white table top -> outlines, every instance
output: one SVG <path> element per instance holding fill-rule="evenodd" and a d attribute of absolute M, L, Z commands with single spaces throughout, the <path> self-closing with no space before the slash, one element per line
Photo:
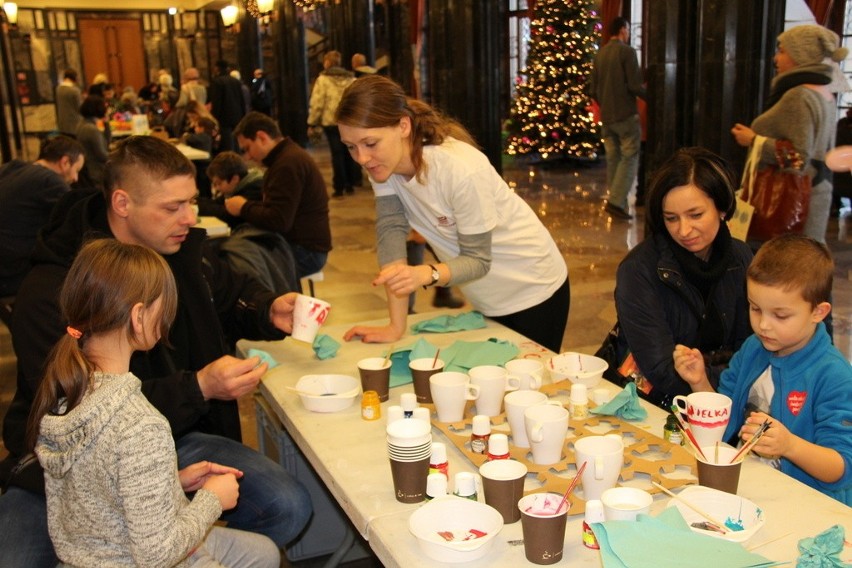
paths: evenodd
<path fill-rule="evenodd" d="M 179 143 L 175 145 L 178 150 L 185 156 L 191 160 L 210 160 L 210 153 L 205 151 L 194 148 L 182 143 Z"/>
<path fill-rule="evenodd" d="M 208 237 L 224 237 L 230 235 L 230 229 L 229 225 L 217 217 L 213 216 L 198 216 L 198 220 L 195 227 L 205 229 L 207 232 Z"/>
<path fill-rule="evenodd" d="M 262 393 L 339 504 L 386 567 L 434 566 L 433 562 L 421 553 L 415 538 L 408 531 L 408 518 L 418 506 L 396 502 L 386 451 L 385 412 L 388 405 L 398 404 L 400 393 L 413 391 L 411 384 L 392 389 L 390 400 L 382 404 L 383 418 L 372 422 L 361 419 L 359 401 L 340 413 L 318 414 L 305 410 L 297 394 L 285 389 L 305 374 L 340 373 L 358 377 L 356 362 L 365 357 L 384 356 L 389 346 L 357 342 L 343 343 L 342 336 L 351 324 L 326 327 L 320 330 L 342 344 L 336 357 L 325 361 L 317 360 L 309 345 L 289 339 L 278 342 L 239 342 L 240 349 L 259 348 L 269 353 L 281 364 L 266 374 L 260 387 Z M 766 512 L 766 525 L 744 545 L 773 560 L 795 560 L 798 555 L 796 544 L 802 537 L 813 536 L 835 524 L 845 526 L 847 541 L 852 535 L 852 509 L 749 457 L 742 470 L 738 494 L 755 502 Z M 480 341 L 495 337 L 512 341 L 526 354 L 539 353 L 546 360 L 550 355 L 532 342 L 493 321 L 487 320 L 488 328 L 456 333 L 408 336 L 397 344 L 407 345 L 422 337 L 436 346 L 447 347 L 457 340 Z M 522 539 L 521 523 L 505 525 L 488 556 L 467 566 L 511 566 L 527 563 L 522 546 L 508 544 Z M 600 566 L 599 552 L 584 547 L 581 542 L 582 515 L 568 516 L 563 563 Z M 476 471 L 476 467 L 433 427 L 433 439 L 447 442 L 451 478 L 459 471 Z M 666 412 L 647 404 L 649 417 L 644 424 L 653 433 L 661 435 Z M 657 514 L 670 501 L 665 495 L 656 495 L 651 514 Z M 433 312 L 409 317 L 409 324 L 441 314 Z M 605 381 L 598 386 L 617 392 L 618 388 Z M 850 562 L 852 549 L 847 548 L 841 558 Z"/>

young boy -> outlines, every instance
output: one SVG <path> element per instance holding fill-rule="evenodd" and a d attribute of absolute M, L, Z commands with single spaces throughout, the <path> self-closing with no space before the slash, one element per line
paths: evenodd
<path fill-rule="evenodd" d="M 832 344 L 823 322 L 832 307 L 829 303 L 834 265 L 826 246 L 803 236 L 783 235 L 763 244 L 747 271 L 747 289 L 753 335 L 747 339 L 720 377 L 719 391 L 733 399 L 731 419 L 724 436 L 726 440 L 736 433 L 746 443 L 767 418 L 770 425 L 753 450 L 769 460 L 774 467 L 848 505 L 852 505 L 852 367 Z M 694 391 L 712 391 L 700 351 L 677 344 L 674 353 L 675 369 Z"/>

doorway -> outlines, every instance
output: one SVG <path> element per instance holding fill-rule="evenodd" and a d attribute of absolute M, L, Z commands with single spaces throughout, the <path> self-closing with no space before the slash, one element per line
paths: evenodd
<path fill-rule="evenodd" d="M 117 93 L 121 93 L 125 87 L 130 86 L 136 92 L 147 83 L 146 71 L 141 23 L 140 19 L 113 19 L 79 18 L 77 22 L 82 54 L 84 84 L 89 85 L 97 73 L 107 73 L 110 82 L 114 84 Z"/>

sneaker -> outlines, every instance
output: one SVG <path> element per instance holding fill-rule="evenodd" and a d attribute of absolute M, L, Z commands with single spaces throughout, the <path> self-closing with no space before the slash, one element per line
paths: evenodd
<path fill-rule="evenodd" d="M 344 196 L 344 194 L 342 190 L 335 190 L 332 195 L 333 198 L 343 198 Z"/>
<path fill-rule="evenodd" d="M 345 193 L 350 195 L 354 194 L 354 188 L 351 186 L 349 186 L 345 188 Z"/>
<path fill-rule="evenodd" d="M 627 220 L 631 220 L 633 217 L 628 212 L 621 208 L 608 202 L 607 202 L 604 209 L 608 213 L 615 219 Z"/>

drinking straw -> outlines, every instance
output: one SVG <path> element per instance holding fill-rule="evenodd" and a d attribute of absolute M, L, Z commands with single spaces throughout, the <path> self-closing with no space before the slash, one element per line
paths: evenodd
<path fill-rule="evenodd" d="M 576 475 L 569 486 L 564 495 L 562 500 L 559 504 L 554 515 L 558 514 L 562 507 L 568 499 L 569 495 L 573 491 L 581 477 L 582 474 L 587 464 L 585 460 L 578 470 Z"/>
<path fill-rule="evenodd" d="M 440 353 L 440 349 L 439 347 L 436 351 L 436 353 L 432 363 L 432 368 L 434 369 L 436 366 L 437 360 Z"/>
<path fill-rule="evenodd" d="M 651 484 L 662 491 L 669 496 L 682 503 L 690 508 L 718 527 L 722 531 L 726 533 L 727 532 L 726 525 L 710 515 L 696 505 L 685 499 L 675 494 L 661 485 L 651 480 Z"/>
<path fill-rule="evenodd" d="M 769 427 L 770 422 L 768 418 L 755 433 L 753 437 L 745 444 L 741 448 L 734 456 L 729 463 L 732 464 L 739 458 L 743 458 L 740 461 L 744 460 L 747 455 L 756 444 L 759 439 Z"/>

